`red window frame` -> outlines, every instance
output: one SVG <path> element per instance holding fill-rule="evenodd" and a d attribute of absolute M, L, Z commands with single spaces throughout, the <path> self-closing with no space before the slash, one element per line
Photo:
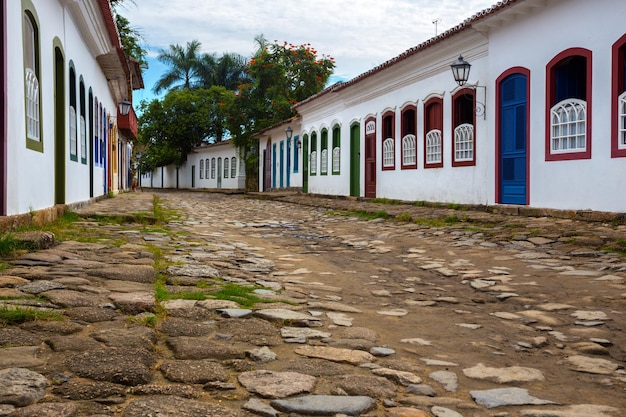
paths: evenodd
<path fill-rule="evenodd" d="M 439 168 L 443 167 L 444 152 L 443 127 L 443 98 L 439 97 L 432 97 L 424 103 L 424 130 L 423 134 L 424 154 L 423 158 L 424 162 L 424 168 Z M 426 146 L 426 136 L 429 131 L 434 129 L 438 129 L 442 132 L 441 151 L 441 161 L 436 163 L 427 163 Z"/>
<path fill-rule="evenodd" d="M 390 110 L 383 113 L 381 119 L 381 166 L 383 171 L 396 169 L 396 147 L 397 149 L 395 130 L 395 111 Z M 390 166 L 385 166 L 384 161 L 385 154 L 384 149 L 384 143 L 387 138 L 392 138 L 394 143 L 394 151 L 393 164 Z"/>
<path fill-rule="evenodd" d="M 592 51 L 584 48 L 569 48 L 556 55 L 546 66 L 546 99 L 545 122 L 545 161 L 556 161 L 586 159 L 591 159 L 592 139 L 591 141 L 592 113 Z M 575 56 L 580 56 L 586 59 L 586 83 L 585 87 L 586 101 L 586 144 L 585 151 L 551 154 L 551 132 L 552 128 L 551 119 L 551 109 L 556 103 L 556 72 L 558 64 L 566 59 Z"/>
<path fill-rule="evenodd" d="M 626 90 L 624 68 L 624 61 L 626 53 L 626 33 L 621 38 L 614 43 L 612 47 L 612 67 L 611 94 L 612 98 L 611 113 L 611 158 L 626 157 L 626 149 L 619 149 L 619 136 L 618 132 L 619 126 L 619 112 L 618 97 Z"/>
<path fill-rule="evenodd" d="M 451 147 L 452 167 L 471 166 L 476 166 L 476 138 L 477 134 L 476 129 L 476 91 L 471 88 L 461 88 L 452 97 L 452 112 Z M 454 132 L 456 127 L 465 123 L 469 123 L 468 119 L 470 119 L 473 127 L 473 145 L 472 160 L 455 161 L 455 136 Z M 467 105 L 468 97 L 471 97 L 471 107 L 463 108 Z"/>
<path fill-rule="evenodd" d="M 409 105 L 402 109 L 401 114 L 401 120 L 400 155 L 401 169 L 417 169 L 417 161 L 418 157 L 417 148 L 417 107 L 414 105 Z M 416 137 L 415 142 L 415 164 L 404 164 L 404 143 L 403 139 L 407 134 L 412 134 Z M 411 119 L 409 112 L 413 110 L 413 116 Z"/>

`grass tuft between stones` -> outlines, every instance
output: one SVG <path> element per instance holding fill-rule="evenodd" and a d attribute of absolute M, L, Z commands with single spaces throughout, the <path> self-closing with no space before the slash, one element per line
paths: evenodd
<path fill-rule="evenodd" d="M 20 324 L 26 322 L 39 320 L 54 321 L 61 321 L 65 319 L 61 312 L 49 310 L 43 310 L 29 307 L 11 306 L 4 305 L 0 307 L 0 323 L 8 325 Z"/>

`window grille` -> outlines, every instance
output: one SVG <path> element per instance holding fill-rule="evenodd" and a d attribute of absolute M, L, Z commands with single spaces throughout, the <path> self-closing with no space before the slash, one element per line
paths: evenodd
<path fill-rule="evenodd" d="M 200 159 L 199 168 L 199 178 L 202 179 L 204 178 L 204 159 Z"/>
<path fill-rule="evenodd" d="M 473 160 L 474 154 L 474 129 L 473 125 L 465 123 L 456 127 L 454 131 L 454 144 L 455 148 L 454 153 L 455 157 L 455 161 L 469 161 Z"/>
<path fill-rule="evenodd" d="M 237 173 L 236 168 L 236 159 L 237 158 L 233 157 L 231 159 L 231 178 L 235 178 Z"/>
<path fill-rule="evenodd" d="M 394 156 L 395 151 L 394 146 L 394 138 L 387 138 L 383 143 L 383 167 L 394 167 Z"/>
<path fill-rule="evenodd" d="M 40 116 L 39 93 L 39 82 L 35 72 L 31 69 L 27 67 L 25 76 L 26 90 L 26 109 L 27 131 L 27 138 L 33 140 L 40 141 Z"/>
<path fill-rule="evenodd" d="M 566 99 L 553 106 L 551 110 L 551 153 L 562 153 L 584 151 L 586 150 L 586 102 L 579 99 Z"/>
<path fill-rule="evenodd" d="M 619 133 L 618 138 L 619 136 L 618 149 L 626 149 L 626 90 L 618 97 L 619 103 Z"/>
<path fill-rule="evenodd" d="M 335 147 L 333 150 L 332 168 L 332 172 L 335 173 L 339 173 L 340 171 L 340 147 Z"/>
<path fill-rule="evenodd" d="M 310 155 L 310 172 L 313 176 L 314 175 L 317 173 L 317 151 L 312 151 Z"/>
<path fill-rule="evenodd" d="M 403 165 L 416 165 L 416 138 L 414 134 L 409 134 L 404 136 L 402 140 L 402 149 Z"/>
<path fill-rule="evenodd" d="M 426 164 L 433 164 L 442 162 L 442 134 L 441 130 L 433 129 L 426 134 Z"/>
<path fill-rule="evenodd" d="M 224 158 L 223 175 L 224 178 L 228 178 L 229 176 L 230 169 L 229 168 L 229 160 L 228 158 Z"/>
<path fill-rule="evenodd" d="M 328 160 L 328 150 L 324 148 L 321 152 L 321 156 L 320 167 L 321 174 L 327 174 L 328 168 L 327 170 Z"/>

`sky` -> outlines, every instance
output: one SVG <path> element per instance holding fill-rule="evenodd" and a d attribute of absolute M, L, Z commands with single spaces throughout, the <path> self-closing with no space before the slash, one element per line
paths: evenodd
<path fill-rule="evenodd" d="M 202 44 L 201 52 L 221 55 L 226 52 L 234 52 L 250 58 L 257 47 L 253 38 L 262 34 L 269 41 L 286 42 L 297 45 L 310 43 L 319 53 L 335 57 L 336 69 L 328 84 L 349 80 L 462 22 L 476 13 L 495 4 L 496 0 L 244 0 L 128 0 L 118 10 L 143 37 L 142 46 L 147 50 L 149 67 L 143 74 L 145 89 L 134 92 L 134 101 L 137 105 L 141 100 L 151 100 L 156 97 L 153 91 L 154 84 L 167 69 L 157 58 L 160 51 L 169 49 L 169 45 L 185 45 L 194 39 Z"/>

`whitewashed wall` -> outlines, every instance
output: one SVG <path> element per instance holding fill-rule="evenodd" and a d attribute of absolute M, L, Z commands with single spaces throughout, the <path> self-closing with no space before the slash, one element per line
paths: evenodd
<path fill-rule="evenodd" d="M 354 120 L 360 122 L 361 163 L 360 196 L 364 196 L 365 119 L 375 114 L 377 125 L 376 137 L 377 197 L 411 200 L 440 201 L 479 204 L 488 202 L 493 182 L 493 146 L 487 143 L 487 138 L 492 134 L 490 124 L 480 116 L 476 116 L 476 166 L 466 167 L 452 167 L 452 142 L 451 97 L 457 87 L 449 66 L 461 52 L 472 65 L 470 83 L 479 82 L 481 86 L 486 83 L 488 63 L 486 38 L 471 30 L 462 41 L 458 34 L 452 41 L 404 60 L 350 87 L 321 97 L 320 101 L 325 100 L 323 105 L 313 102 L 303 105 L 298 109 L 302 117 L 302 132 L 310 136 L 313 131 L 317 132 L 319 150 L 320 133 L 323 127 L 329 128 L 329 143 L 331 128 L 338 122 L 341 126 L 341 175 L 319 175 L 319 157 L 317 175 L 309 177 L 309 192 L 334 195 L 349 195 L 350 185 L 350 126 Z M 443 167 L 424 169 L 424 116 L 424 100 L 433 94 L 443 96 L 444 115 L 443 120 Z M 417 105 L 417 169 L 401 170 L 401 110 L 408 104 Z M 395 154 L 396 170 L 382 170 L 382 114 L 387 110 L 394 110 L 396 139 Z M 479 89 L 476 98 L 484 103 L 483 90 Z M 458 45 L 454 43 L 454 39 L 459 39 Z"/>
<path fill-rule="evenodd" d="M 545 8 L 537 9 L 529 15 L 523 15 L 490 33 L 490 63 L 491 83 L 508 68 L 522 66 L 530 70 L 530 183 L 530 206 L 563 209 L 586 209 L 606 211 L 626 211 L 626 197 L 624 182 L 626 175 L 626 158 L 611 158 L 611 47 L 626 31 L 623 18 L 626 14 L 626 2 L 619 0 L 605 0 L 598 2 L 583 0 L 549 1 Z M 545 161 L 546 66 L 558 53 L 573 47 L 585 48 L 592 51 L 593 70 L 592 95 L 592 143 L 591 160 Z"/>
<path fill-rule="evenodd" d="M 80 146 L 79 149 L 79 163 L 69 161 L 69 61 L 73 61 L 76 69 L 77 93 L 81 73 L 84 79 L 87 97 L 90 86 L 105 108 L 115 111 L 116 105 L 108 87 L 107 82 L 96 61 L 84 43 L 83 37 L 78 31 L 72 17 L 58 0 L 32 0 L 39 21 L 41 113 L 42 136 L 44 153 L 26 149 L 24 82 L 24 69 L 22 28 L 23 22 L 21 0 L 7 1 L 7 69 L 8 79 L 7 83 L 8 109 L 7 135 L 9 142 L 7 148 L 7 214 L 11 215 L 54 206 L 54 146 L 55 142 L 54 127 L 54 54 L 53 39 L 58 38 L 63 46 L 66 94 L 65 119 L 66 203 L 73 203 L 89 200 L 89 165 L 80 164 Z M 94 169 L 94 195 L 102 195 L 104 191 L 102 180 L 104 176 L 102 169 Z"/>

